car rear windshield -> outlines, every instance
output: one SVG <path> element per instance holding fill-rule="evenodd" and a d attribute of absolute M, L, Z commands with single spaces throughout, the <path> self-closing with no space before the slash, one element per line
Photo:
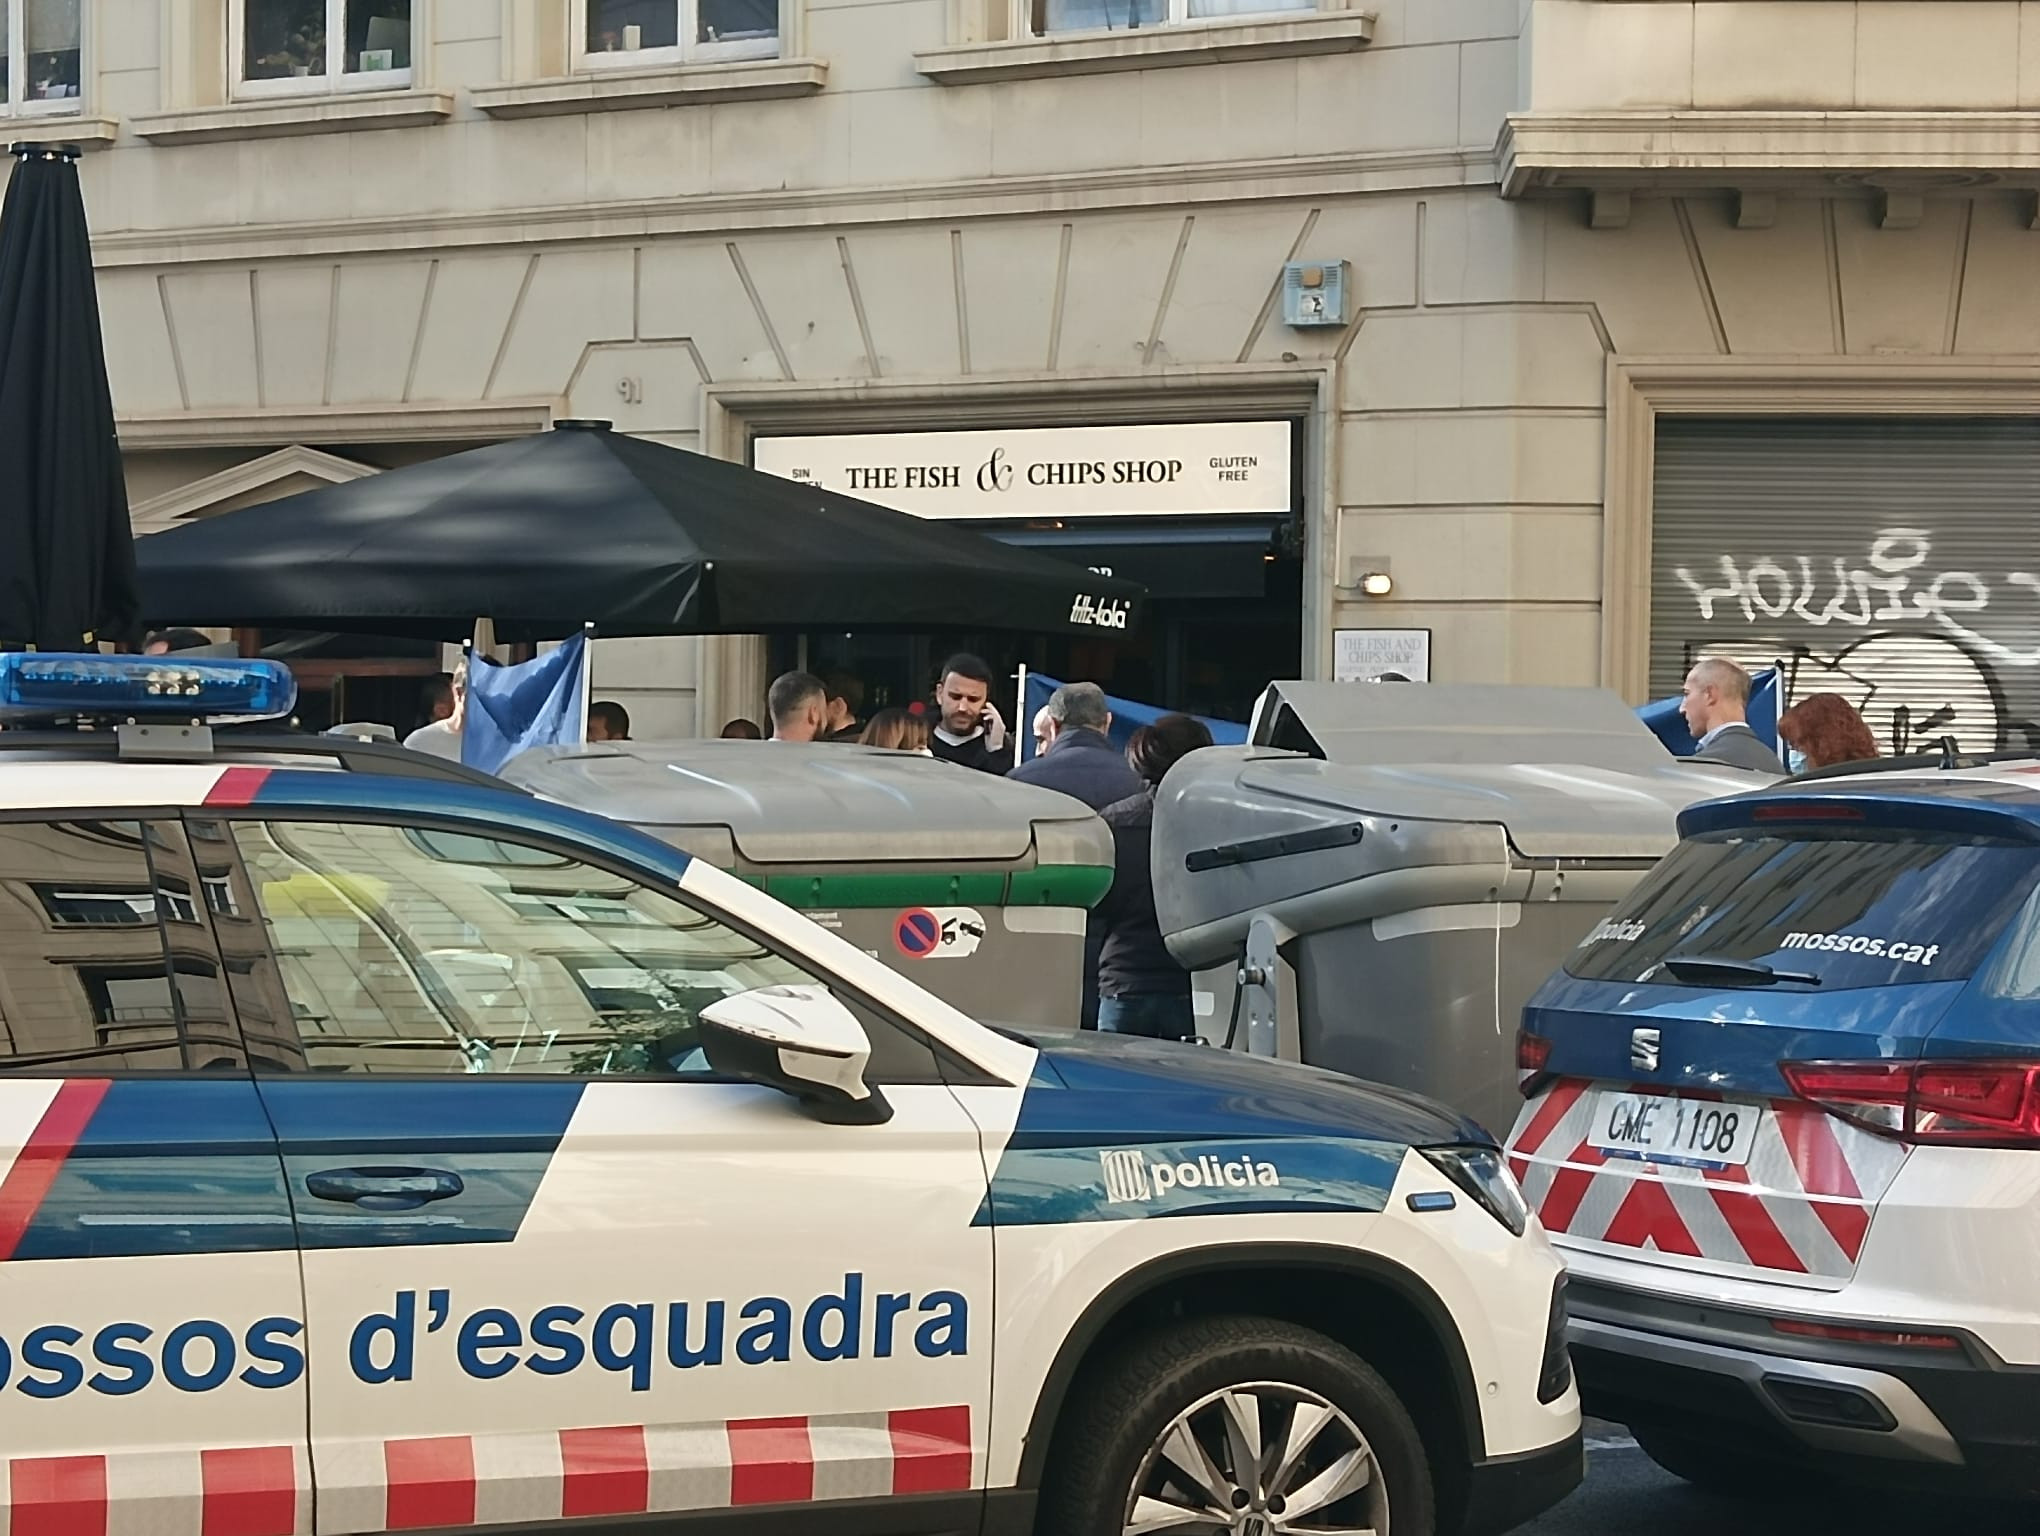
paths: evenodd
<path fill-rule="evenodd" d="M 1846 836 L 1718 834 L 1686 840 L 1657 866 L 1618 908 L 1591 931 L 1565 963 L 1567 974 L 1584 979 L 1711 986 L 1765 982 L 1759 966 L 1794 977 L 1816 976 L 1823 987 L 1867 987 L 1968 979 L 2040 880 L 2040 847 L 2031 844 L 1907 833 L 1884 835 L 1854 829 Z M 1693 967 L 1678 975 L 1680 962 L 1720 962 L 1751 967 L 1745 976 Z"/>

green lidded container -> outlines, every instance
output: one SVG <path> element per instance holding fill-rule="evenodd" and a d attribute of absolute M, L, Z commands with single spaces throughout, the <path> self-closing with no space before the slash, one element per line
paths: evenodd
<path fill-rule="evenodd" d="M 912 754 L 846 745 L 707 740 L 663 743 L 624 742 L 535 749 L 512 759 L 501 776 L 536 795 L 632 825 L 767 891 L 975 1018 L 1029 1028 L 1075 1029 L 1080 1018 L 1085 917 L 1112 883 L 1113 846 L 1110 831 L 1089 807 L 1065 795 Z"/>

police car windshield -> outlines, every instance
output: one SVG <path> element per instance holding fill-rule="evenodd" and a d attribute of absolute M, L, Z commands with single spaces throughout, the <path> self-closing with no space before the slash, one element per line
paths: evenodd
<path fill-rule="evenodd" d="M 1568 974 L 1582 979 L 1698 986 L 1751 985 L 1749 978 L 1772 972 L 1766 986 L 1821 985 L 1825 990 L 1963 980 L 1979 965 L 2040 880 L 2040 848 L 2027 844 L 1906 832 L 1884 835 L 1855 828 L 1843 836 L 1811 831 L 1781 835 L 1717 834 L 1686 840 L 1604 921 L 1596 925 L 1564 964 Z"/>

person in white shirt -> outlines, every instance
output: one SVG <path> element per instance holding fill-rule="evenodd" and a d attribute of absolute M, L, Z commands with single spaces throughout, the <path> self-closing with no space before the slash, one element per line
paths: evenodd
<path fill-rule="evenodd" d="M 464 657 L 453 674 L 451 683 L 453 700 L 451 713 L 444 718 L 434 720 L 420 727 L 404 739 L 404 747 L 460 762 L 462 754 L 462 736 L 466 699 L 467 662 Z"/>

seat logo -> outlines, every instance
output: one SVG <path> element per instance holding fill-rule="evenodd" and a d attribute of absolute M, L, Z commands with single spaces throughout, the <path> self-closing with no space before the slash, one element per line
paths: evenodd
<path fill-rule="evenodd" d="M 1654 1028 L 1638 1028 L 1632 1031 L 1630 1043 L 1630 1062 L 1633 1069 L 1642 1072 L 1655 1072 L 1659 1069 L 1661 1058 L 1661 1035 L 1659 1030 Z"/>
<path fill-rule="evenodd" d="M 1280 1173 L 1274 1164 L 1243 1157 L 1229 1159 L 1207 1154 L 1184 1161 L 1158 1160 L 1151 1165 L 1145 1153 L 1137 1149 L 1100 1151 L 1100 1158 L 1108 1204 L 1144 1202 L 1180 1189 L 1248 1189 L 1281 1186 Z"/>

